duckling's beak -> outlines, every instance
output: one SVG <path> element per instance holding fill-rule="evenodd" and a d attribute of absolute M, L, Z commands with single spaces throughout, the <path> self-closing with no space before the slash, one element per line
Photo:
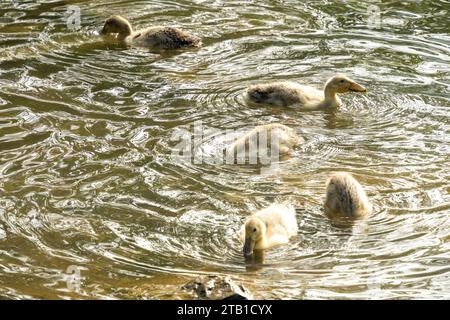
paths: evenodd
<path fill-rule="evenodd" d="M 254 240 L 250 237 L 248 238 L 246 238 L 245 241 L 244 245 L 243 250 L 245 256 L 249 256 L 252 255 L 254 248 L 255 244 L 255 240 Z"/>
<path fill-rule="evenodd" d="M 361 85 L 359 85 L 359 84 L 355 82 L 351 82 L 349 89 L 350 91 L 357 92 L 367 92 L 367 89 Z"/>

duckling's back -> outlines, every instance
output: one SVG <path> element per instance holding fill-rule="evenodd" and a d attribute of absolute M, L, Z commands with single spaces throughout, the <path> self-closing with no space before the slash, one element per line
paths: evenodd
<path fill-rule="evenodd" d="M 330 216 L 335 217 L 341 216 L 342 217 L 356 218 L 363 217 L 372 212 L 372 208 L 364 190 L 357 180 L 347 173 L 336 173 L 329 178 L 327 182 L 327 187 L 325 203 L 325 213 Z"/>
<path fill-rule="evenodd" d="M 294 82 L 285 81 L 283 82 L 277 82 L 252 85 L 247 89 L 245 97 L 247 101 L 258 104 L 263 104 L 274 105 L 283 107 L 293 105 L 297 105 L 303 107 L 319 103 L 323 98 L 323 92 L 314 88 L 302 85 Z"/>
<path fill-rule="evenodd" d="M 284 125 L 276 123 L 257 126 L 232 143 L 229 149 L 232 153 L 239 151 L 243 152 L 243 155 L 238 154 L 238 158 L 245 156 L 245 152 L 249 152 L 249 150 L 264 152 L 266 148 L 271 150 L 271 155 L 277 154 L 279 155 L 283 155 L 290 152 L 292 148 L 304 142 L 304 140 L 296 134 L 294 130 Z M 266 145 L 262 145 L 262 141 L 266 141 Z M 264 136 L 265 140 L 262 140 Z M 271 143 L 274 142 L 274 145 Z"/>
<path fill-rule="evenodd" d="M 138 32 L 134 35 L 133 43 L 144 46 L 147 46 L 158 49 L 173 49 L 193 47 L 200 47 L 202 43 L 201 39 L 186 32 L 180 29 L 173 27 L 152 27 L 145 29 Z"/>
<path fill-rule="evenodd" d="M 264 221 L 267 227 L 267 232 L 272 234 L 277 233 L 285 233 L 289 237 L 296 235 L 298 231 L 298 228 L 295 210 L 293 206 L 284 204 L 274 203 L 268 207 L 261 210 L 257 212 L 252 215 L 259 218 Z"/>

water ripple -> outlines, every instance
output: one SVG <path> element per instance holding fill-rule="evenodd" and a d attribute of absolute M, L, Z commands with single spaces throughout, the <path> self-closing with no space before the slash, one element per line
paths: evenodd
<path fill-rule="evenodd" d="M 380 3 L 384 18 L 379 29 L 368 26 L 366 4 L 352 0 L 337 4 L 260 1 L 140 1 L 116 0 L 105 5 L 104 0 L 78 1 L 13 2 L 0 5 L 0 130 L 0 298 L 169 298 L 168 287 L 174 290 L 196 274 L 229 274 L 254 290 L 259 298 L 296 299 L 371 298 L 448 298 L 449 226 L 450 199 L 448 181 L 449 130 L 450 40 L 448 33 L 448 1 Z M 290 126 L 307 141 L 271 171 L 262 166 L 225 164 L 217 160 L 204 163 L 174 161 L 173 153 L 179 133 L 191 135 L 194 123 L 201 122 L 205 132 L 203 143 L 194 150 L 205 159 L 212 159 L 240 134 L 259 124 L 279 122 Z M 297 81 L 321 88 L 327 79 L 335 73 L 346 73 L 369 88 L 369 94 L 344 94 L 342 107 L 338 111 L 300 112 L 294 109 L 246 106 L 242 95 L 248 84 L 279 80 Z M 275 201 L 290 201 L 296 206 L 300 232 L 289 245 L 267 251 L 261 260 L 244 262 L 238 230 L 248 214 Z M 103 43 L 97 34 L 105 18 L 117 12 L 129 17 L 137 29 L 151 24 L 176 25 L 203 38 L 204 48 L 170 53 L 151 52 L 141 48 L 126 48 Z M 368 220 L 349 225 L 332 224 L 322 213 L 325 182 L 330 173 L 341 170 L 352 172 L 365 187 L 374 205 L 374 213 Z M 64 18 L 67 3 L 81 6 L 82 27 L 74 32 L 67 29 Z M 69 291 L 67 281 L 69 266 L 79 266 L 86 280 L 80 292 Z"/>

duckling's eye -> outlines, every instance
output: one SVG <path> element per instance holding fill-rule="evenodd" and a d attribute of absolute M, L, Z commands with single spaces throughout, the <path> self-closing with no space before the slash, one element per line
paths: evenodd
<path fill-rule="evenodd" d="M 340 83 L 344 83 L 346 81 L 344 80 L 340 80 Z"/>
<path fill-rule="evenodd" d="M 254 227 L 253 232 L 256 232 L 258 230 L 255 228 Z"/>

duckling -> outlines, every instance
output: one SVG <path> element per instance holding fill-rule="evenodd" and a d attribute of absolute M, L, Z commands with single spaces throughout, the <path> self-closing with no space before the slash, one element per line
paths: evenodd
<path fill-rule="evenodd" d="M 243 251 L 245 256 L 250 256 L 255 249 L 267 249 L 278 245 L 287 244 L 292 236 L 296 235 L 298 231 L 295 209 L 290 205 L 280 204 L 274 203 L 268 207 L 252 214 L 241 228 L 241 239 L 244 244 Z"/>
<path fill-rule="evenodd" d="M 338 217 L 361 218 L 366 216 L 372 212 L 372 207 L 363 188 L 357 180 L 349 173 L 340 172 L 334 174 L 327 180 L 326 187 L 326 197 L 324 206 L 325 212 L 329 217 Z"/>
<path fill-rule="evenodd" d="M 314 110 L 331 108 L 335 108 L 341 106 L 341 101 L 337 95 L 339 93 L 345 93 L 350 91 L 357 92 L 366 92 L 367 89 L 344 75 L 336 75 L 328 80 L 325 85 L 323 91 L 317 89 L 309 86 L 305 86 L 294 82 L 278 82 L 263 84 L 252 85 L 247 89 L 245 97 L 248 102 L 280 106 L 285 106 L 296 105 L 299 109 Z"/>
<path fill-rule="evenodd" d="M 102 35 L 113 35 L 115 40 L 131 45 L 150 47 L 156 49 L 174 49 L 192 47 L 200 47 L 202 43 L 201 39 L 195 36 L 189 34 L 175 27 L 167 27 L 157 26 L 151 27 L 137 31 L 134 31 L 129 21 L 123 17 L 118 15 L 114 15 L 107 19 L 101 32 Z"/>
<path fill-rule="evenodd" d="M 258 158 L 261 162 L 261 153 L 268 157 L 281 156 L 290 154 L 295 146 L 300 145 L 305 140 L 297 135 L 294 130 L 282 124 L 276 123 L 257 126 L 236 140 L 229 146 L 229 151 L 232 155 L 237 154 L 237 158 L 245 158 L 246 149 L 250 156 L 258 156 Z M 264 138 L 267 138 L 266 143 L 262 143 Z M 268 152 L 270 149 L 270 155 Z"/>

